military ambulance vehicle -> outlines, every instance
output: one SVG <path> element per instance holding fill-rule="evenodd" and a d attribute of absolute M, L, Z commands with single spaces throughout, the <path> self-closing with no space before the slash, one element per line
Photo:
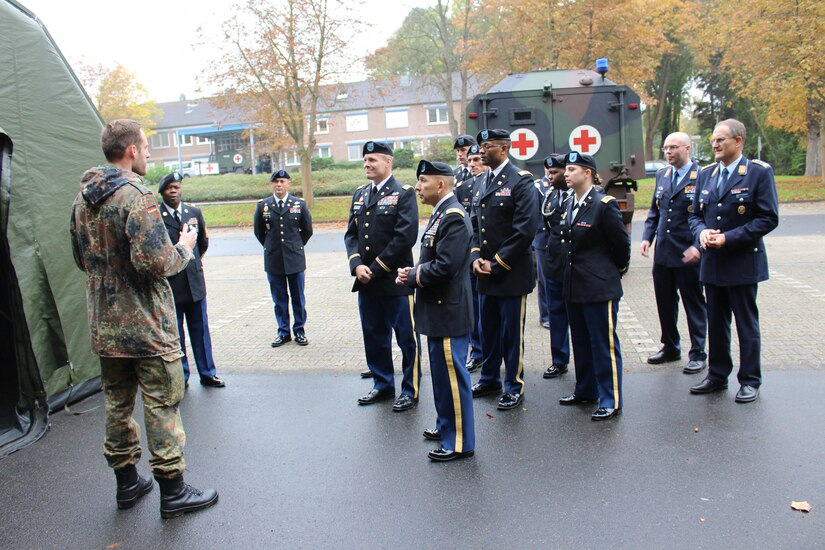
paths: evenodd
<path fill-rule="evenodd" d="M 469 104 L 466 113 L 468 134 L 475 135 L 483 128 L 499 128 L 509 130 L 512 141 L 510 155 L 515 164 L 532 172 L 536 179 L 544 176 L 543 159 L 551 153 L 564 154 L 573 150 L 593 156 L 607 192 L 617 199 L 625 220 L 629 225 L 635 203 L 633 191 L 637 189 L 636 180 L 645 177 L 645 163 L 643 155 L 643 136 L 639 96 L 629 88 L 606 79 L 607 59 L 599 59 L 596 72 L 589 70 L 553 70 L 511 74 L 484 93 L 478 95 Z"/>

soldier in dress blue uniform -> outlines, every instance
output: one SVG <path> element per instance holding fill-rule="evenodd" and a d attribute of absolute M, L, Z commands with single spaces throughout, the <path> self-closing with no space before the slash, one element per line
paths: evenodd
<path fill-rule="evenodd" d="M 737 120 L 729 119 L 716 124 L 711 141 L 717 163 L 705 167 L 700 173 L 689 222 L 694 235 L 704 250 L 700 267 L 700 278 L 705 287 L 707 299 L 709 351 L 708 361 L 709 371 L 704 381 L 690 388 L 691 393 L 701 394 L 724 390 L 733 367 L 730 349 L 730 333 L 731 315 L 735 317 L 740 350 L 739 389 L 735 398 L 736 402 L 747 403 L 757 399 L 761 382 L 761 338 L 756 300 L 758 283 L 769 278 L 767 259 L 763 237 L 778 226 L 778 204 L 773 169 L 764 161 L 747 159 L 742 153 L 745 136 L 745 126 Z"/>
<path fill-rule="evenodd" d="M 460 135 L 455 139 L 453 148 L 455 152 L 458 165 L 453 172 L 455 183 L 463 182 L 471 176 L 471 171 L 468 162 L 468 151 L 471 146 L 476 145 L 476 141 L 472 136 L 466 135 Z"/>
<path fill-rule="evenodd" d="M 690 160 L 691 145 L 689 135 L 678 132 L 669 135 L 665 140 L 663 151 L 669 166 L 659 170 L 656 175 L 656 187 L 646 221 L 640 249 L 642 256 L 647 257 L 651 246 L 655 241 L 655 253 L 652 274 L 661 332 L 662 348 L 646 360 L 652 365 L 681 360 L 681 344 L 677 326 L 679 294 L 683 302 L 691 343 L 689 361 L 682 371 L 688 374 L 696 374 L 704 368 L 706 359 L 705 346 L 707 319 L 706 305 L 702 285 L 699 279 L 699 264 L 701 257 L 698 241 L 690 230 L 688 219 L 692 206 L 698 180 L 699 166 Z"/>
<path fill-rule="evenodd" d="M 254 234 L 264 248 L 265 269 L 274 305 L 275 318 L 278 325 L 278 332 L 271 346 L 277 348 L 291 341 L 289 307 L 291 301 L 293 314 L 292 333 L 297 344 L 302 346 L 309 345 L 305 331 L 306 315 L 306 303 L 304 294 L 306 262 L 305 257 L 305 246 L 313 232 L 311 215 L 305 201 L 288 193 L 291 179 L 287 170 L 280 170 L 273 173 L 270 179 L 273 195 L 258 202 L 254 218 Z"/>
<path fill-rule="evenodd" d="M 574 192 L 563 215 L 562 239 L 565 244 L 567 260 L 564 277 L 564 291 L 570 324 L 576 372 L 576 386 L 574 392 L 560 399 L 561 405 L 573 405 L 598 402 L 598 408 L 590 415 L 593 421 L 607 420 L 619 414 L 623 406 L 622 393 L 622 355 L 616 327 L 620 299 L 623 294 L 621 278 L 628 268 L 630 257 L 630 241 L 616 200 L 593 187 L 600 183 L 595 162 L 591 156 L 573 151 L 567 154 L 565 161 L 565 175 L 568 185 Z"/>
<path fill-rule="evenodd" d="M 550 324 L 551 354 L 552 363 L 543 374 L 544 379 L 556 378 L 567 372 L 570 356 L 569 321 L 563 292 L 564 272 L 567 262 L 564 245 L 561 235 L 561 218 L 567 208 L 567 203 L 573 195 L 573 191 L 568 188 L 564 175 L 565 171 L 565 155 L 550 155 L 543 162 L 553 190 L 546 194 L 542 203 L 542 215 L 544 224 L 547 230 L 547 249 L 544 255 L 543 273 L 547 278 L 547 307 Z"/>
<path fill-rule="evenodd" d="M 182 353 L 181 361 L 187 388 L 190 371 L 186 351 L 186 343 L 184 333 L 184 318 L 187 325 L 193 354 L 202 385 L 209 387 L 224 387 L 225 383 L 217 374 L 212 352 L 206 304 L 206 286 L 203 272 L 202 259 L 208 247 L 208 233 L 201 211 L 191 204 L 186 204 L 181 201 L 183 175 L 178 172 L 174 172 L 161 179 L 158 191 L 163 199 L 162 217 L 171 241 L 177 244 L 183 224 L 187 224 L 190 229 L 197 232 L 197 245 L 193 251 L 194 259 L 189 263 L 184 271 L 168 278 L 173 293 Z"/>
<path fill-rule="evenodd" d="M 467 151 L 467 161 L 470 172 L 470 177 L 456 184 L 454 191 L 456 197 L 463 207 L 468 215 L 470 214 L 474 192 L 483 181 L 488 167 L 483 163 L 479 146 L 474 143 Z M 481 343 L 480 308 L 480 300 L 478 295 L 476 278 L 470 269 L 469 274 L 472 288 L 474 312 L 474 325 L 470 337 L 470 352 L 467 359 L 466 367 L 469 372 L 473 372 L 481 367 L 483 358 Z"/>
<path fill-rule="evenodd" d="M 497 405 L 500 410 L 514 409 L 522 401 L 525 387 L 523 358 L 526 297 L 535 285 L 532 244 L 538 220 L 537 194 L 530 171 L 517 169 L 508 159 L 510 136 L 505 129 L 484 129 L 477 135 L 484 163 L 491 168 L 486 179 L 474 196 L 472 213 L 473 235 L 471 257 L 480 295 L 483 362 L 479 382 L 473 386 L 473 397 L 502 392 L 500 366 L 503 358 L 505 365 L 504 392 Z"/>
<path fill-rule="evenodd" d="M 345 239 L 350 271 L 356 277 L 352 291 L 358 293 L 358 303 L 367 361 L 374 383 L 373 389 L 366 395 L 358 399 L 359 404 L 367 405 L 395 397 L 394 370 L 392 356 L 392 336 L 393 330 L 402 353 L 402 367 L 403 377 L 401 393 L 392 406 L 394 411 L 410 410 L 418 401 L 420 378 L 420 353 L 418 339 L 414 333 L 412 289 L 394 284 L 398 268 L 413 266 L 412 250 L 418 235 L 418 208 L 413 187 L 400 184 L 392 175 L 392 150 L 383 143 L 368 141 L 363 147 L 365 174 L 370 183 L 357 189 L 352 199 Z"/>
<path fill-rule="evenodd" d="M 548 280 L 547 276 L 544 272 L 544 265 L 546 262 L 549 234 L 544 224 L 540 221 L 538 225 L 536 234 L 532 244 L 536 257 L 536 268 L 537 294 L 539 314 L 539 320 L 542 327 L 548 329 L 550 328 L 549 312 L 547 307 L 548 293 Z M 552 184 L 549 172 L 548 162 L 549 156 L 544 161 L 545 176 L 535 181 L 535 183 L 538 193 L 538 205 L 539 211 L 541 211 L 545 196 L 552 190 Z"/>
<path fill-rule="evenodd" d="M 415 267 L 399 268 L 396 283 L 415 289 L 415 322 L 418 333 L 427 335 L 437 419 L 437 428 L 424 431 L 425 438 L 440 441 L 441 446 L 427 454 L 433 461 L 449 461 L 474 455 L 475 441 L 471 381 L 470 375 L 465 367 L 470 333 L 473 326 L 472 296 L 469 279 L 471 230 L 468 215 L 452 192 L 453 172 L 448 164 L 421 160 L 417 170 L 418 180 L 415 188 L 422 202 L 435 207 L 421 239 L 420 259 Z"/>

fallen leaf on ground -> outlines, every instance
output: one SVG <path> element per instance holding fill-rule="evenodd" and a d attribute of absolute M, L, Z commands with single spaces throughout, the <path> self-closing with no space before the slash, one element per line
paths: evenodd
<path fill-rule="evenodd" d="M 107 549 L 112 549 L 119 548 L 124 543 L 121 541 L 106 546 Z"/>
<path fill-rule="evenodd" d="M 485 414 L 488 419 L 492 419 L 493 417 L 494 416 L 489 413 L 485 413 Z"/>
<path fill-rule="evenodd" d="M 806 501 L 791 501 L 791 508 L 795 510 L 807 513 L 811 511 L 811 505 Z"/>

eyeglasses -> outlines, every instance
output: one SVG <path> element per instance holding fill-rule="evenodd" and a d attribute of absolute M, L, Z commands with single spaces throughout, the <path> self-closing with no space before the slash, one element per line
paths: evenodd
<path fill-rule="evenodd" d="M 720 145 L 726 141 L 732 139 L 736 139 L 732 137 L 727 137 L 725 138 L 720 138 L 712 139 L 711 142 L 712 145 Z"/>
<path fill-rule="evenodd" d="M 486 151 L 487 150 L 492 149 L 498 147 L 503 147 L 503 144 L 484 143 L 480 145 L 480 148 Z"/>
<path fill-rule="evenodd" d="M 661 150 L 663 151 L 662 152 L 666 153 L 670 151 L 674 151 L 682 147 L 686 147 L 686 145 L 672 145 L 670 146 L 664 146 Z"/>

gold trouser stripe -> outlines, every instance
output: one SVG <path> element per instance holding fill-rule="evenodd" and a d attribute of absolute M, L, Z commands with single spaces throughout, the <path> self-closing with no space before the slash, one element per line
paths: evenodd
<path fill-rule="evenodd" d="M 451 350 L 451 341 L 449 337 L 442 338 L 443 346 L 443 352 L 449 378 L 453 404 L 455 421 L 455 452 L 463 452 L 463 423 L 461 411 L 461 401 L 457 381 L 457 376 Z"/>
<path fill-rule="evenodd" d="M 519 354 L 517 375 L 516 380 L 521 386 L 521 394 L 524 395 L 525 385 L 523 378 L 523 372 L 524 340 L 524 330 L 526 314 L 526 294 L 522 298 L 520 313 L 519 338 Z"/>
<path fill-rule="evenodd" d="M 383 262 L 382 262 L 380 258 L 376 257 L 376 261 L 385 271 L 389 272 L 391 271 L 389 267 Z"/>
<path fill-rule="evenodd" d="M 356 253 L 354 254 L 349 256 L 348 261 L 352 260 L 353 258 L 360 257 L 360 253 Z"/>
<path fill-rule="evenodd" d="M 617 409 L 621 408 L 619 387 L 618 380 L 618 372 L 614 341 L 614 329 L 612 315 L 612 300 L 607 301 L 608 328 L 612 375 L 615 408 Z"/>
<path fill-rule="evenodd" d="M 497 252 L 494 257 L 499 264 L 507 270 L 511 270 L 511 267 L 504 262 L 501 258 Z"/>
<path fill-rule="evenodd" d="M 414 299 L 413 295 L 408 295 L 409 305 L 409 310 L 415 347 L 415 352 L 413 370 L 412 377 L 413 375 L 414 398 L 418 400 L 419 394 L 419 371 L 420 367 L 419 363 L 420 351 L 418 345 L 418 340 L 416 332 L 414 317 Z"/>
<path fill-rule="evenodd" d="M 474 252 L 480 252 L 480 248 L 476 247 L 472 247 L 471 249 L 471 253 Z"/>

